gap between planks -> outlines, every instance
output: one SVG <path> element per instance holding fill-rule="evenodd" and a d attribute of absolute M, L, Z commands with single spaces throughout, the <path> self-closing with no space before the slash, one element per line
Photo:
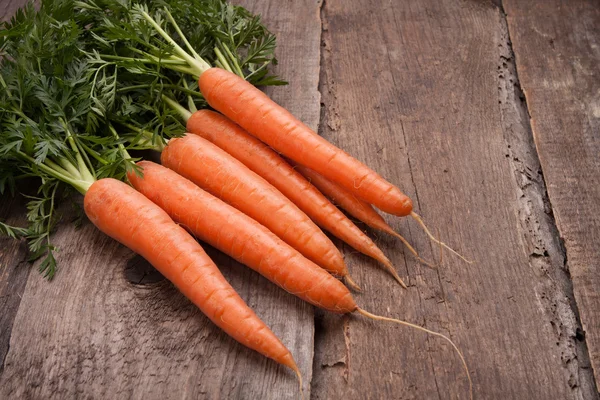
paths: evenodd
<path fill-rule="evenodd" d="M 563 366 L 568 369 L 571 376 L 569 383 L 573 391 L 578 392 L 585 399 L 597 398 L 598 394 L 597 383 L 594 378 L 589 351 L 583 330 L 577 303 L 575 299 L 573 283 L 567 265 L 568 254 L 558 229 L 537 149 L 533 137 L 530 110 L 519 77 L 515 53 L 512 45 L 510 29 L 502 0 L 494 1 L 498 8 L 504 44 L 499 61 L 499 77 L 503 76 L 504 87 L 499 86 L 499 104 L 502 110 L 505 128 L 505 139 L 507 143 L 507 156 L 511 161 L 515 175 L 515 180 L 521 192 L 520 202 L 522 213 L 519 217 L 525 232 L 529 231 L 532 237 L 526 239 L 530 252 L 529 261 L 531 266 L 547 277 L 545 296 L 542 301 L 557 336 L 557 344 L 563 355 Z M 520 131 L 521 135 L 514 135 L 515 131 Z"/>
<path fill-rule="evenodd" d="M 570 373 L 569 384 L 574 392 L 580 391 L 583 398 L 595 398 L 595 385 L 590 366 L 588 349 L 584 339 L 581 335 L 581 324 L 573 293 L 573 285 L 566 267 L 566 253 L 558 232 L 540 165 L 536 147 L 533 141 L 528 108 L 519 83 L 506 17 L 501 0 L 491 1 L 498 10 L 500 27 L 504 35 L 500 58 L 498 64 L 499 74 L 503 74 L 505 84 L 511 79 L 510 85 L 498 88 L 499 105 L 502 110 L 503 125 L 505 129 L 504 136 L 507 147 L 506 157 L 510 159 L 516 185 L 520 194 L 518 218 L 524 232 L 523 245 L 528 251 L 530 268 L 539 272 L 546 298 L 542 303 L 544 313 L 548 316 L 555 331 L 557 343 L 565 357 L 561 363 Z M 334 105 L 321 103 L 321 124 L 326 123 L 334 131 L 340 120 Z M 349 361 L 347 356 L 332 364 L 319 366 L 315 357 L 313 379 L 319 372 L 320 367 L 344 367 L 344 376 L 348 375 Z M 329 91 L 329 96 L 336 97 L 335 88 L 330 86 L 320 73 L 319 88 L 322 98 L 325 91 Z M 327 340 L 320 335 L 320 320 L 324 317 L 316 312 L 315 317 L 315 349 L 320 340 Z M 321 6 L 322 42 L 324 34 L 328 29 L 325 4 L 323 0 Z M 321 48 L 321 68 L 326 68 L 323 52 L 329 50 Z M 518 138 L 510 133 L 522 134 Z M 347 329 L 344 323 L 344 334 Z M 513 83 L 514 89 L 510 90 Z"/>

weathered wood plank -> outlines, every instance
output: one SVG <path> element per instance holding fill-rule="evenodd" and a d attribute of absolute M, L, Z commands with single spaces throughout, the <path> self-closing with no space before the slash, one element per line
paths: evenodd
<path fill-rule="evenodd" d="M 520 82 L 526 97 L 536 146 L 538 150 L 552 208 L 567 254 L 566 267 L 570 273 L 597 383 L 600 382 L 600 146 L 600 9 L 597 2 L 590 0 L 566 1 L 554 0 L 539 2 L 505 0 L 504 4 L 515 53 Z"/>
<path fill-rule="evenodd" d="M 14 15 L 17 10 L 27 3 L 27 0 L 4 0 L 0 2 L 0 21 L 5 21 L 10 19 Z"/>
<path fill-rule="evenodd" d="M 5 357 L 9 349 L 9 343 L 13 324 L 29 274 L 30 268 L 27 262 L 27 247 L 24 240 L 18 241 L 0 235 L 0 310 L 3 310 L 0 314 L 0 374 L 2 371 Z M 25 214 L 24 199 L 20 196 L 13 198 L 3 198 L 0 204 L 0 220 L 13 226 L 25 226 Z"/>
<path fill-rule="evenodd" d="M 291 399 L 299 396 L 294 374 L 238 344 L 220 331 L 165 280 L 147 279 L 134 270 L 137 259 L 132 253 L 103 235 L 87 221 L 80 231 L 67 224 L 61 224 L 55 236 L 56 244 L 62 248 L 57 258 L 62 268 L 51 284 L 33 272 L 29 278 L 12 331 L 9 350 L 0 379 L 0 398 L 143 398 L 148 399 L 181 398 Z M 286 78 L 302 72 L 303 79 L 294 79 L 289 87 L 271 91 L 276 99 L 316 128 L 319 120 L 318 81 L 320 25 L 317 2 L 289 2 L 282 8 L 280 2 L 243 2 L 254 11 L 265 13 L 265 21 L 279 37 L 281 62 L 277 70 Z M 207 250 L 237 291 L 292 351 L 305 377 L 305 393 L 309 394 L 313 352 L 313 309 L 286 293 L 255 273 L 213 250 Z M 137 285 L 129 280 L 146 283 Z M 314 101 L 305 101 L 311 96 Z"/>
<path fill-rule="evenodd" d="M 366 290 L 357 299 L 367 310 L 415 322 L 450 336 L 464 352 L 475 382 L 475 398 L 574 399 L 580 397 L 577 372 L 561 362 L 562 355 L 575 353 L 574 337 L 565 337 L 555 324 L 575 324 L 575 318 L 562 287 L 551 282 L 561 266 L 560 251 L 546 219 L 540 218 L 535 232 L 529 232 L 521 196 L 529 203 L 529 215 L 543 215 L 542 195 L 525 192 L 506 149 L 511 146 L 510 124 L 517 122 L 505 108 L 519 106 L 513 102 L 504 107 L 500 105 L 503 80 L 499 75 L 507 42 L 502 13 L 492 2 L 439 0 L 402 2 L 350 1 L 327 0 L 322 14 L 324 43 L 322 67 L 322 94 L 326 109 L 321 134 L 375 168 L 406 191 L 415 201 L 416 208 L 448 243 L 477 261 L 469 266 L 446 253 L 444 265 L 438 272 L 416 264 L 397 242 L 383 237 L 377 241 L 411 283 L 408 292 L 401 291 L 385 273 L 377 271 L 364 257 L 349 257 L 351 271 Z M 316 326 L 313 398 L 466 398 L 467 383 L 457 358 L 447 344 L 414 331 L 353 317 L 344 319 L 324 315 Z M 435 251 L 412 222 L 388 218 L 429 259 Z M 542 267 L 532 255 L 536 245 L 549 250 Z M 523 135 L 522 126 L 513 131 Z M 561 308 L 558 317 L 552 308 Z M 556 303 L 544 300 L 547 295 Z"/>
<path fill-rule="evenodd" d="M 63 268 L 51 284 L 35 273 L 31 274 L 12 331 L 10 350 L 6 358 L 0 386 L 3 398 L 65 398 L 77 396 L 91 397 L 150 398 L 215 396 L 247 398 L 249 394 L 278 398 L 295 389 L 294 377 L 272 363 L 243 348 L 220 331 L 168 283 L 163 281 L 152 285 L 134 285 L 125 278 L 123 268 L 134 254 L 97 231 L 91 224 L 87 223 L 80 231 L 74 231 L 70 225 L 62 225 L 54 237 L 61 249 L 59 259 Z M 302 314 L 302 307 L 289 296 L 281 296 L 263 279 L 217 255 L 214 260 L 221 265 L 233 285 L 286 342 L 294 344 L 297 332 L 289 332 L 283 321 L 290 321 L 298 330 L 302 329 L 294 314 Z M 256 386 L 255 379 L 272 388 L 274 393 Z M 247 371 L 261 371 L 256 376 Z"/>
<path fill-rule="evenodd" d="M 235 0 L 234 3 L 243 5 L 252 12 L 261 14 L 263 22 L 277 37 L 277 52 L 278 66 L 274 68 L 289 84 L 283 87 L 267 88 L 266 92 L 274 101 L 290 110 L 307 125 L 316 130 L 320 119 L 320 93 L 318 89 L 320 64 L 320 50 L 321 28 L 320 14 L 321 0 L 309 0 L 295 1 L 291 0 L 277 1 L 247 0 Z"/>

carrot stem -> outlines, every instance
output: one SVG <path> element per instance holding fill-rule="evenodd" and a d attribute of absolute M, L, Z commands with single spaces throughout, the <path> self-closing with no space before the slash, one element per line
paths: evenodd
<path fill-rule="evenodd" d="M 81 154 L 83 159 L 84 159 L 84 165 L 90 166 L 85 168 L 81 174 L 83 178 L 84 177 L 88 174 L 89 174 L 88 178 L 92 178 L 92 179 L 96 180 L 97 178 L 96 172 L 87 153 L 82 146 L 80 141 L 77 141 L 76 144 L 79 154 Z"/>
<path fill-rule="evenodd" d="M 161 87 L 160 88 L 177 90 L 186 94 L 189 96 L 192 95 L 197 97 L 201 99 L 203 97 L 201 93 L 184 87 L 172 84 L 162 84 L 160 85 L 155 85 Z M 134 85 L 118 88 L 116 92 L 126 92 L 131 90 L 151 88 L 155 86 L 154 84 L 140 84 L 138 85 Z"/>
<path fill-rule="evenodd" d="M 164 10 L 170 23 L 173 25 L 176 31 L 188 49 L 196 59 L 201 60 L 202 60 L 201 56 L 199 55 L 191 45 L 183 33 L 173 17 L 166 7 Z"/>
<path fill-rule="evenodd" d="M 247 80 L 268 66 L 269 62 L 264 62 L 260 67 L 256 69 L 252 72 L 249 74 L 245 76 L 246 81 Z"/>
<path fill-rule="evenodd" d="M 127 61 L 132 61 L 144 63 L 155 63 L 159 62 L 164 64 L 181 65 L 187 65 L 187 61 L 182 59 L 177 58 L 166 59 L 162 59 L 151 54 L 141 51 L 138 49 L 132 48 L 131 50 L 135 52 L 143 55 L 150 58 L 136 58 L 120 56 L 108 54 L 99 54 L 99 56 L 106 60 Z"/>
<path fill-rule="evenodd" d="M 118 143 L 118 145 L 117 145 L 122 154 L 125 159 L 130 159 L 131 157 L 122 143 Z M 109 129 L 113 135 L 115 139 L 119 140 L 119 136 L 118 134 L 112 125 L 111 123 L 109 126 Z"/>
<path fill-rule="evenodd" d="M 131 48 L 131 50 L 148 58 L 144 59 L 113 56 L 121 60 L 138 61 L 146 63 L 151 63 L 163 65 L 172 70 L 193 76 L 198 78 L 201 72 L 198 69 L 196 63 L 191 64 L 189 60 L 180 58 L 178 56 L 172 55 L 168 58 L 161 58 L 135 48 Z M 193 57 L 191 60 L 195 60 Z"/>
<path fill-rule="evenodd" d="M 169 68 L 175 71 L 195 77 L 197 79 L 199 76 L 199 71 L 197 71 L 197 69 L 190 67 L 186 67 L 182 65 L 175 65 L 173 66 L 166 66 Z"/>
<path fill-rule="evenodd" d="M 82 178 L 78 170 L 67 160 L 61 158 L 59 162 L 63 165 L 61 166 L 57 164 L 48 158 L 44 162 L 44 163 L 58 172 L 65 175 L 73 175 L 74 178 Z"/>
<path fill-rule="evenodd" d="M 6 91 L 10 98 L 11 96 L 12 98 L 12 93 L 8 87 L 4 79 L 0 74 L 0 83 L 2 86 Z"/>
<path fill-rule="evenodd" d="M 177 112 L 186 123 L 189 120 L 192 115 L 192 113 L 184 107 L 179 104 L 179 103 L 167 96 L 163 94 L 161 97 L 169 106 L 173 108 L 173 110 Z"/>
<path fill-rule="evenodd" d="M 194 113 L 198 110 L 195 104 L 193 99 L 190 95 L 190 94 L 186 92 L 187 94 L 186 98 L 187 96 L 188 110 L 193 113 Z M 202 99 L 203 97 L 199 91 L 194 91 L 190 90 L 188 85 L 185 80 L 186 79 L 182 79 L 182 83 L 187 92 L 188 91 L 189 91 L 193 93 L 197 93 L 201 95 Z"/>
<path fill-rule="evenodd" d="M 120 121 L 119 123 L 124 126 L 141 135 L 143 138 L 136 143 L 140 145 L 149 147 L 154 150 L 158 151 L 162 151 L 168 141 L 158 135 L 155 136 L 153 132 L 146 130 L 142 129 L 131 124 Z"/>
<path fill-rule="evenodd" d="M 214 61 L 216 67 L 220 68 L 221 69 L 226 70 L 226 68 L 221 62 L 218 58 Z"/>
<path fill-rule="evenodd" d="M 423 229 L 430 239 L 434 242 L 444 247 L 457 256 L 469 264 L 473 264 L 473 261 L 469 260 L 453 249 L 432 235 L 420 216 L 413 211 L 409 214 Z"/>
<path fill-rule="evenodd" d="M 359 307 L 357 307 L 356 311 L 361 314 L 369 318 L 374 320 L 391 322 L 399 324 L 413 328 L 427 333 L 431 335 L 440 337 L 450 343 L 458 355 L 462 363 L 468 379 L 469 385 L 470 395 L 470 399 L 473 400 L 473 386 L 471 377 L 464 357 L 462 353 L 454 343 L 453 341 L 446 336 L 440 333 L 436 332 L 430 330 L 415 324 L 410 323 L 406 321 L 401 320 L 377 315 L 371 313 Z"/>
<path fill-rule="evenodd" d="M 95 159 L 103 165 L 108 165 L 109 163 L 108 161 L 101 157 L 100 156 L 96 151 L 92 149 L 84 143 L 81 143 L 81 146 L 86 153 L 88 153 Z"/>
<path fill-rule="evenodd" d="M 244 74 L 237 61 L 236 58 L 228 47 L 222 44 L 222 42 L 218 39 L 217 38 L 217 43 L 222 47 L 225 53 L 231 61 L 233 65 L 232 68 L 238 76 L 239 76 L 245 79 Z"/>
<path fill-rule="evenodd" d="M 67 136 L 67 140 L 72 149 L 75 153 L 76 161 L 77 161 L 79 174 L 82 179 L 90 181 L 94 181 L 96 178 L 92 172 L 91 163 L 85 152 L 80 150 L 77 144 L 74 139 L 69 127 L 65 121 L 61 117 L 60 121 L 64 128 Z M 82 156 L 82 152 L 85 157 L 85 161 Z M 91 166 L 88 169 L 88 163 Z"/>
<path fill-rule="evenodd" d="M 39 164 L 31 157 L 25 153 L 19 151 L 17 154 L 24 159 L 39 168 L 53 177 L 71 185 L 81 193 L 85 194 L 89 188 L 96 179 L 87 180 L 77 179 L 71 176 L 64 174 L 45 164 Z"/>
<path fill-rule="evenodd" d="M 147 12 L 140 7 L 139 10 L 140 13 L 148 22 L 170 45 L 172 45 L 176 53 L 187 61 L 189 65 L 195 72 L 199 76 L 207 70 L 211 68 L 209 64 L 201 58 L 196 59 L 179 46 L 175 40 L 166 32 L 162 28 Z"/>
<path fill-rule="evenodd" d="M 214 49 L 215 55 L 216 53 L 217 58 L 222 66 L 222 68 L 228 71 L 229 72 L 234 73 L 229 64 L 225 58 L 223 54 L 218 47 L 215 47 Z"/>

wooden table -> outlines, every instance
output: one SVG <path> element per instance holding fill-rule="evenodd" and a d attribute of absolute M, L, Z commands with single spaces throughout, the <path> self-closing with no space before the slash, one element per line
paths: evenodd
<path fill-rule="evenodd" d="M 476 399 L 597 399 L 600 366 L 600 4 L 592 0 L 565 0 L 247 1 L 241 3 L 264 16 L 264 21 L 278 36 L 279 73 L 290 81 L 290 86 L 268 90 L 272 97 L 330 140 L 379 171 L 413 198 L 416 208 L 445 241 L 475 261 L 471 266 L 446 253 L 442 267 L 435 271 L 417 263 L 396 240 L 370 232 L 410 285 L 404 291 L 371 260 L 341 244 L 351 272 L 365 290 L 356 300 L 368 310 L 414 322 L 450 336 L 464 352 L 472 375 Z M 4 239 L 0 240 L 0 398 L 75 398 L 148 399 L 183 398 L 298 399 L 294 374 L 237 344 L 219 330 L 167 282 L 132 253 L 97 231 L 87 220 L 78 230 L 67 219 L 55 233 L 60 271 L 50 284 L 28 264 L 25 244 Z M 292 351 L 304 375 L 307 398 L 321 399 L 430 399 L 467 398 L 467 381 L 457 358 L 448 344 L 410 329 L 319 312 L 276 287 L 252 271 L 209 249 L 212 256 L 236 289 Z M 389 224 L 406 236 L 427 259 L 437 258 L 438 251 L 412 221 L 385 216 Z M 23 223 L 23 199 L 2 199 L 0 217 L 14 224 Z M 0 0 L 0 15 L 9 16 L 23 0 Z"/>

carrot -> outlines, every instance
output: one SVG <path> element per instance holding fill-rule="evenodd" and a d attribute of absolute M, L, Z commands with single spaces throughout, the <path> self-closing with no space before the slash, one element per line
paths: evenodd
<path fill-rule="evenodd" d="M 183 68 L 179 66 L 174 69 L 198 77 L 198 86 L 208 104 L 231 119 L 251 134 L 269 145 L 277 151 L 293 160 L 314 170 L 330 180 L 340 185 L 361 199 L 385 212 L 399 216 L 409 215 L 419 223 L 431 240 L 459 255 L 465 261 L 470 262 L 431 234 L 422 220 L 413 210 L 412 201 L 396 187 L 367 166 L 327 141 L 321 137 L 245 79 L 226 70 L 212 67 L 185 41 L 187 47 L 191 54 L 187 52 L 144 10 L 140 10 L 140 14 L 173 49 L 182 62 L 187 63 L 188 67 Z M 183 34 L 171 17 L 170 22 L 182 38 Z"/>
<path fill-rule="evenodd" d="M 331 312 L 345 314 L 357 312 L 366 317 L 376 320 L 384 320 L 408 326 L 442 338 L 448 341 L 458 354 L 465 369 L 471 385 L 471 380 L 463 355 L 455 344 L 447 336 L 404 321 L 375 315 L 364 310 L 357 305 L 348 289 L 339 281 L 295 250 L 264 227 L 246 215 L 206 192 L 190 181 L 173 171 L 148 161 L 143 161 L 136 164 L 143 169 L 143 178 L 132 172 L 127 175 L 133 186 L 163 209 L 178 222 L 185 226 L 202 240 L 209 242 L 239 261 L 249 266 L 285 290 L 314 305 Z"/>
<path fill-rule="evenodd" d="M 401 235 L 392 229 L 370 204 L 358 198 L 353 194 L 344 188 L 329 180 L 320 174 L 308 168 L 288 159 L 289 163 L 318 189 L 354 217 L 371 227 L 394 236 L 398 238 L 420 262 L 430 267 L 435 268 L 432 264 L 421 258 L 418 253 L 410 243 Z M 440 252 L 444 247 L 467 263 L 473 263 L 446 244 L 435 237 L 429 230 L 420 216 L 411 210 L 410 216 L 420 225 L 431 241 L 440 245 Z"/>
<path fill-rule="evenodd" d="M 295 205 L 275 188 L 240 162 L 210 142 L 196 135 L 188 135 L 181 138 L 171 139 L 163 151 L 161 157 L 162 164 L 194 182 L 198 186 L 236 208 L 266 227 L 313 262 L 340 277 L 348 277 L 348 272 L 341 253 L 324 233 Z"/>
<path fill-rule="evenodd" d="M 412 210 L 412 201 L 397 188 L 368 167 L 316 134 L 309 128 L 245 79 L 221 68 L 214 68 L 195 51 L 171 15 L 165 10 L 169 23 L 183 40 L 188 52 L 161 26 L 161 22 L 153 18 L 146 10 L 138 6 L 137 11 L 169 46 L 180 61 L 187 65 L 170 66 L 164 63 L 165 67 L 198 77 L 198 86 L 208 104 L 231 119 L 251 134 L 271 146 L 275 150 L 301 164 L 307 166 L 348 189 L 364 200 L 385 212 L 400 216 L 409 215 Z"/>
<path fill-rule="evenodd" d="M 180 110 L 183 117 L 187 119 L 187 132 L 196 134 L 211 142 L 237 159 L 280 191 L 322 228 L 330 232 L 360 252 L 382 263 L 386 268 L 402 286 L 406 286 L 393 267 L 390 261 L 369 237 L 362 231 L 299 173 L 287 163 L 275 152 L 261 141 L 250 135 L 226 117 L 210 110 L 201 110 L 191 114 L 185 110 Z M 177 103 L 172 106 L 177 107 Z"/>
<path fill-rule="evenodd" d="M 269 145 L 277 151 L 295 161 L 312 169 L 342 186 L 357 196 L 385 212 L 399 216 L 408 216 L 412 210 L 412 201 L 396 187 L 384 179 L 373 170 L 318 135 L 282 107 L 278 105 L 265 94 L 243 79 L 227 71 L 217 68 L 210 68 L 203 71 L 199 78 L 199 88 L 210 106 L 227 116 L 251 134 Z"/>
<path fill-rule="evenodd" d="M 401 235 L 392 229 L 379 214 L 375 211 L 371 205 L 360 199 L 350 192 L 307 167 L 298 164 L 289 160 L 292 166 L 315 186 L 319 190 L 351 215 L 373 228 L 397 237 L 409 250 L 418 260 L 428 266 L 433 267 L 430 263 L 422 259 L 412 245 Z"/>
<path fill-rule="evenodd" d="M 313 262 L 305 258 L 295 249 L 262 225 L 244 213 L 205 191 L 189 180 L 172 170 L 148 161 L 142 161 L 137 163 L 143 170 L 143 178 L 132 172 L 127 176 L 134 187 L 164 210 L 176 221 L 188 229 L 200 240 L 206 242 L 240 262 L 259 272 L 279 286 L 308 302 L 334 312 L 338 312 L 339 307 L 345 307 L 338 301 L 328 302 L 331 298 L 340 298 L 349 293 L 343 284 Z M 330 281 L 329 287 L 336 295 L 325 299 L 321 297 L 320 283 Z"/>
<path fill-rule="evenodd" d="M 84 198 L 84 209 L 90 220 L 103 232 L 145 258 L 170 281 L 213 322 L 240 343 L 294 370 L 301 380 L 300 372 L 290 352 L 273 333 L 244 302 L 225 279 L 214 263 L 190 234 L 177 224 L 159 207 L 143 195 L 124 183 L 111 178 L 106 178 L 97 181 L 90 186 Z M 157 189 L 166 192 L 172 190 L 167 184 Z"/>
<path fill-rule="evenodd" d="M 286 110 L 274 102 L 264 93 L 237 75 L 219 68 L 209 68 L 203 70 L 198 80 L 199 88 L 209 105 L 234 121 L 248 132 L 290 159 L 313 170 L 341 186 L 357 197 L 387 213 L 399 216 L 410 216 L 416 220 L 431 240 L 470 263 L 467 259 L 432 235 L 418 214 L 413 211 L 412 201 L 395 186 L 391 184 L 370 168 L 335 146 L 317 134 Z"/>

